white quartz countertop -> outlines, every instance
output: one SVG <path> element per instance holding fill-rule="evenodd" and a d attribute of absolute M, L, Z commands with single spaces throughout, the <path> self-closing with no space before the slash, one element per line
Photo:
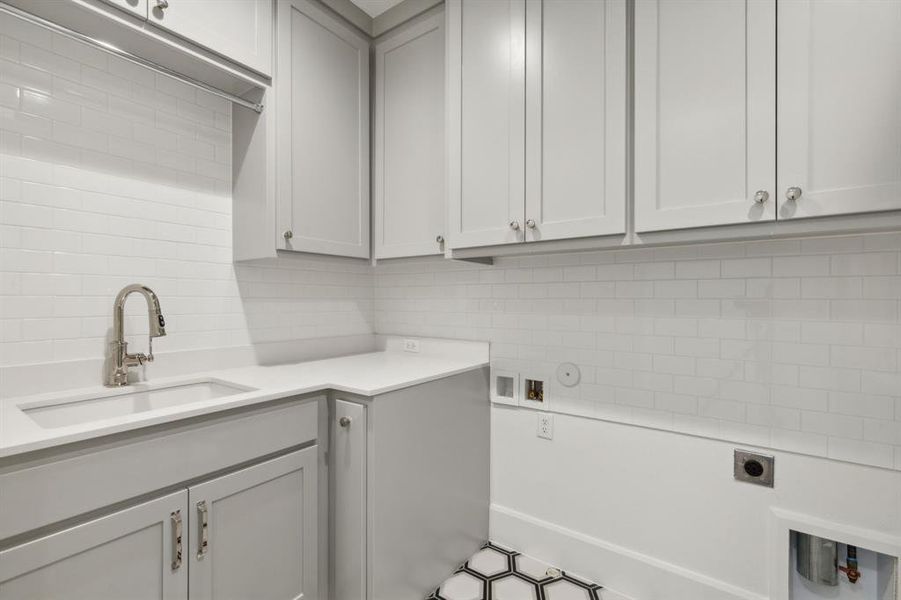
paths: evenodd
<path fill-rule="evenodd" d="M 487 344 L 473 343 L 460 343 L 451 348 L 451 352 L 407 353 L 395 349 L 292 364 L 272 366 L 254 366 L 232 369 L 194 373 L 189 376 L 163 378 L 111 390 L 102 386 L 7 399 L 0 402 L 0 458 L 183 419 L 261 403 L 282 398 L 331 390 L 364 396 L 376 396 L 400 389 L 487 366 L 488 360 Z M 113 396 L 176 383 L 206 381 L 212 379 L 252 389 L 231 395 L 62 427 L 42 427 L 21 409 L 60 404 L 73 397 L 82 398 L 93 395 Z"/>

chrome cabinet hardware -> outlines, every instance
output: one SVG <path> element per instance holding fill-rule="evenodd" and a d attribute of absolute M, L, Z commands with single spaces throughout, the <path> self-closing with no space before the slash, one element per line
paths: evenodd
<path fill-rule="evenodd" d="M 161 11 L 166 9 L 170 6 L 168 0 L 157 0 L 156 3 L 156 7 L 160 9 Z"/>
<path fill-rule="evenodd" d="M 344 428 L 349 428 L 352 422 L 352 418 L 345 416 L 341 416 L 338 420 L 339 425 Z"/>
<path fill-rule="evenodd" d="M 166 335 L 165 322 L 157 295 L 149 287 L 139 284 L 131 284 L 122 289 L 118 294 L 114 302 L 113 340 L 109 345 L 109 355 L 104 382 L 107 387 L 116 387 L 128 385 L 128 368 L 153 362 L 152 339 Z M 133 293 L 138 293 L 144 296 L 147 305 L 149 324 L 149 332 L 148 353 L 128 354 L 127 349 L 128 344 L 125 340 L 124 327 L 124 307 L 128 296 Z"/>
<path fill-rule="evenodd" d="M 796 201 L 800 199 L 802 195 L 802 189 L 799 187 L 789 187 L 786 191 L 786 198 L 790 201 Z"/>
<path fill-rule="evenodd" d="M 440 244 L 444 243 L 444 238 L 442 235 L 438 235 L 436 238 L 436 242 Z"/>
<path fill-rule="evenodd" d="M 202 559 L 205 557 L 208 551 L 209 540 L 208 535 L 208 510 L 206 501 L 201 501 L 196 504 L 198 519 L 198 545 L 197 558 Z"/>
<path fill-rule="evenodd" d="M 172 528 L 172 556 L 171 569 L 174 571 L 180 569 L 182 562 L 182 544 L 183 534 L 180 510 L 171 513 L 170 517 Z"/>
<path fill-rule="evenodd" d="M 765 190 L 760 190 L 756 192 L 754 198 L 755 202 L 759 204 L 763 204 L 767 202 L 769 198 L 769 193 Z"/>
<path fill-rule="evenodd" d="M 509 224 L 510 228 L 515 231 L 519 230 L 520 228 L 520 223 L 516 220 L 512 220 Z"/>
<path fill-rule="evenodd" d="M 288 230 L 284 231 L 283 236 L 285 240 L 289 240 L 293 238 L 293 231 L 291 230 Z"/>
<path fill-rule="evenodd" d="M 532 229 L 536 228 L 536 224 L 534 220 L 532 219 L 528 219 L 526 222 L 526 224 L 527 228 Z"/>

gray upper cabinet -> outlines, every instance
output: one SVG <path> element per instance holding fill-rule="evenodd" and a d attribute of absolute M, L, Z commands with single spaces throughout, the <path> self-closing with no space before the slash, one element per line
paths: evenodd
<path fill-rule="evenodd" d="M 829 2 L 778 2 L 778 139 L 777 158 L 779 219 L 785 219 L 901 209 L 901 15 L 901 2 L 880 0 L 838 0 Z"/>
<path fill-rule="evenodd" d="M 277 29 L 276 138 L 277 247 L 281 249 L 364 258 L 370 257 L 369 138 L 369 39 L 311 0 L 285 0 L 278 3 Z"/>
<path fill-rule="evenodd" d="M 626 153 L 627 87 L 626 4 L 624 0 L 585 1 L 581 0 L 448 0 L 448 229 L 450 249 L 620 234 L 626 231 Z"/>
<path fill-rule="evenodd" d="M 272 52 L 273 4 L 271 0 L 231 0 L 223 2 L 212 2 L 206 0 L 118 0 L 115 4 L 140 11 L 142 3 L 146 8 L 146 16 L 149 22 L 232 60 L 268 77 L 272 70 Z"/>
<path fill-rule="evenodd" d="M 423 20 L 405 26 L 375 44 L 375 81 L 373 159 L 373 222 L 375 259 L 436 254 L 442 252 L 445 233 L 445 38 L 444 15 L 441 11 Z"/>
<path fill-rule="evenodd" d="M 189 488 L 191 517 L 190 548 L 190 596 L 192 600 L 208 600 L 230 598 L 250 598 L 270 600 L 293 600 L 299 598 L 318 599 L 318 576 L 317 447 L 313 446 Z"/>
<path fill-rule="evenodd" d="M 0 552 L 0 598 L 39 598 L 43 600 L 62 600 L 76 598 L 89 598 L 93 600 L 184 600 L 188 597 L 187 522 L 188 491 L 184 490 L 110 514 Z"/>
<path fill-rule="evenodd" d="M 523 241 L 522 226 L 525 192 L 525 0 L 450 0 L 446 3 L 448 35 L 447 58 L 448 82 L 448 242 L 451 248 L 486 246 Z"/>
<path fill-rule="evenodd" d="M 626 233 L 626 125 L 627 121 L 626 50 L 626 2 L 622 0 L 526 0 L 526 206 L 523 225 L 526 241 L 552 240 Z"/>
<path fill-rule="evenodd" d="M 677 3 L 660 0 L 638 0 L 635 4 L 635 105 L 634 178 L 635 227 L 638 232 L 771 221 L 775 220 L 775 51 L 775 0 L 687 0 Z M 685 35 L 690 31 L 702 31 L 704 35 Z"/>

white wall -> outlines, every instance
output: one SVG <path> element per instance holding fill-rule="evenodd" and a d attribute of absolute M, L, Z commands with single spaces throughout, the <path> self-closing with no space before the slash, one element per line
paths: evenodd
<path fill-rule="evenodd" d="M 901 553 L 901 323 L 899 319 L 901 234 L 721 244 L 498 259 L 490 267 L 431 258 L 388 262 L 376 267 L 375 321 L 378 332 L 491 340 L 492 367 L 549 377 L 548 409 L 556 414 L 554 441 L 538 439 L 536 411 L 496 406 L 493 412 L 491 537 L 640 600 L 787 599 L 788 536 L 774 510 L 797 512 L 807 528 L 817 521 L 868 540 L 878 538 Z M 757 448 L 776 455 L 776 488 L 766 489 L 732 480 L 732 452 L 735 447 Z M 562 360 L 579 364 L 582 382 L 571 390 L 557 385 L 552 375 Z"/>
<path fill-rule="evenodd" d="M 770 571 L 788 573 L 789 534 L 776 533 L 773 508 L 802 514 L 812 521 L 821 520 L 871 540 L 890 541 L 901 555 L 901 472 L 775 451 L 775 487 L 770 489 L 732 480 L 733 444 L 669 432 L 566 415 L 556 415 L 553 441 L 536 438 L 536 411 L 495 406 L 492 416 L 492 538 L 581 574 L 639 600 L 682 600 L 789 599 L 769 587 L 781 583 Z"/>
<path fill-rule="evenodd" d="M 121 287 L 137 280 L 158 292 L 167 321 L 168 336 L 155 341 L 159 369 L 180 359 L 164 356 L 175 351 L 245 347 L 322 337 L 372 334 L 372 277 L 367 262 L 315 257 L 291 257 L 253 265 L 231 265 L 231 105 L 225 101 L 4 15 L 0 22 L 0 287 L 0 367 L 11 381 L 11 367 L 44 362 L 100 359 L 105 352 L 114 296 Z M 139 297 L 129 301 L 126 329 L 137 350 L 146 348 L 147 313 Z"/>

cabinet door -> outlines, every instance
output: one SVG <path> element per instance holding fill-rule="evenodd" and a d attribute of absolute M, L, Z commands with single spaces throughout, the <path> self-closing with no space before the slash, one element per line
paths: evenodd
<path fill-rule="evenodd" d="M 637 232 L 774 220 L 775 212 L 775 0 L 637 0 L 635 7 L 635 216 Z"/>
<path fill-rule="evenodd" d="M 108 3 L 143 19 L 148 18 L 148 0 L 104 0 Z"/>
<path fill-rule="evenodd" d="M 313 446 L 239 471 L 190 488 L 191 540 L 189 557 L 191 565 L 190 594 L 192 600 L 235 598 L 252 598 L 256 600 L 289 600 L 318 597 L 318 557 L 317 470 L 316 466 L 317 448 Z"/>
<path fill-rule="evenodd" d="M 525 0 L 451 0 L 446 4 L 448 33 L 448 166 L 449 247 L 454 248 L 481 246 L 523 241 L 525 145 L 524 107 L 525 97 Z"/>
<path fill-rule="evenodd" d="M 445 41 L 444 14 L 440 12 L 375 44 L 375 128 L 373 149 L 375 258 L 385 258 L 437 254 L 443 250 L 440 240 L 445 234 L 445 71 L 444 67 Z"/>
<path fill-rule="evenodd" d="M 527 241 L 546 240 L 625 233 L 627 88 L 626 81 L 626 0 L 526 0 L 527 30 L 526 161 L 526 237 Z"/>
<path fill-rule="evenodd" d="M 262 74 L 268 76 L 272 74 L 272 34 L 273 20 L 271 0 L 231 0 L 216 2 L 208 0 L 142 0 L 149 3 L 147 18 L 154 24 Z M 134 0 L 117 0 L 117 3 L 130 3 Z"/>
<path fill-rule="evenodd" d="M 0 552 L 0 598 L 50 600 L 80 598 L 96 600 L 182 600 L 187 598 L 188 585 L 187 536 L 187 491 L 180 491 L 73 527 Z"/>
<path fill-rule="evenodd" d="M 309 0 L 286 0 L 278 3 L 277 78 L 277 171 L 278 213 L 280 249 L 369 258 L 369 41 L 350 26 Z"/>
<path fill-rule="evenodd" d="M 332 561 L 333 578 L 332 587 L 333 597 L 364 600 L 367 596 L 367 506 L 366 502 L 367 468 L 367 429 L 366 406 L 337 399 L 334 406 L 331 434 L 330 466 L 332 486 L 332 507 L 330 523 L 333 534 Z"/>
<path fill-rule="evenodd" d="M 778 3 L 779 74 L 778 139 L 779 219 L 901 209 L 901 63 L 901 3 L 896 0 L 834 0 L 827 2 L 792 0 Z M 799 188 L 801 197 L 789 200 L 788 188 Z"/>

